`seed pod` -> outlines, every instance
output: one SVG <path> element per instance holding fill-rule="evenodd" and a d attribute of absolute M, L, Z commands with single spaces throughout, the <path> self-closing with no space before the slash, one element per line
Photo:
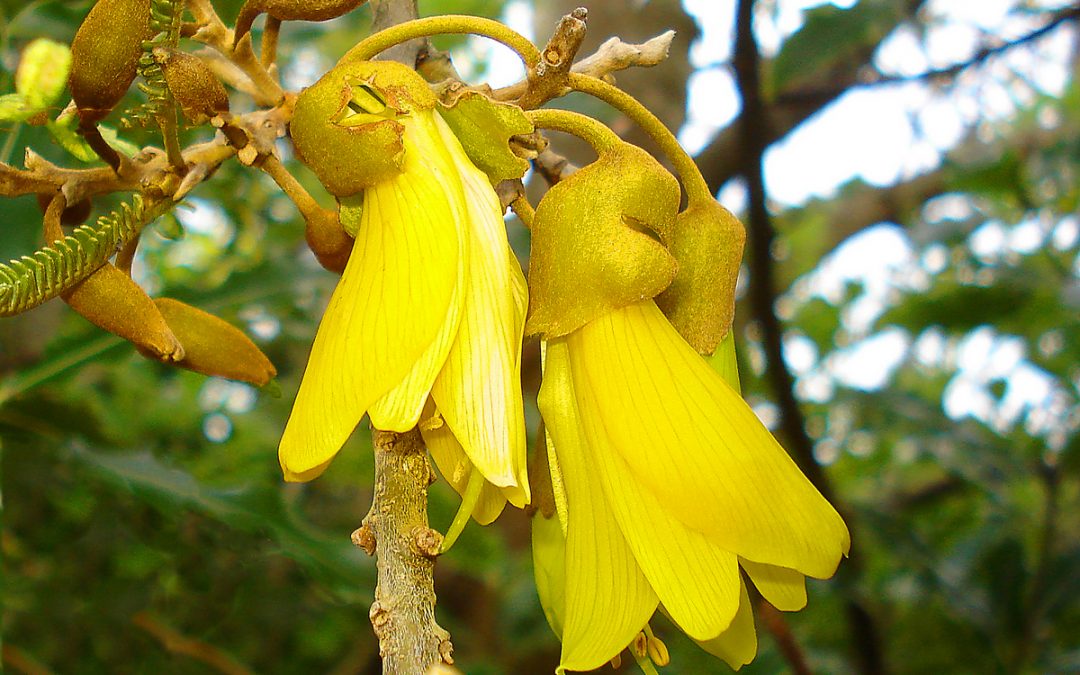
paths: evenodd
<path fill-rule="evenodd" d="M 225 88 L 205 63 L 198 57 L 178 50 L 162 47 L 158 47 L 153 50 L 154 59 L 162 69 L 168 88 L 180 106 L 185 118 L 192 124 L 201 124 L 213 117 L 227 113 L 229 109 L 229 100 Z"/>
<path fill-rule="evenodd" d="M 168 298 L 160 298 L 153 301 L 185 348 L 185 356 L 176 365 L 202 374 L 246 382 L 258 386 L 266 385 L 276 374 L 276 370 L 270 361 L 248 337 L 238 329 L 218 317 L 176 300 Z"/>
<path fill-rule="evenodd" d="M 92 323 L 135 344 L 140 351 L 164 362 L 175 362 L 185 358 L 185 350 L 150 297 L 128 276 L 110 263 L 106 263 L 86 279 L 61 296 L 69 306 Z"/>
<path fill-rule="evenodd" d="M 265 13 L 278 20 L 324 21 L 338 17 L 363 4 L 367 0 L 247 0 L 241 9 L 237 19 L 234 34 L 234 46 L 239 43 L 240 39 L 249 32 L 254 21 L 260 13 Z"/>
<path fill-rule="evenodd" d="M 60 217 L 60 224 L 67 226 L 75 226 L 83 224 L 89 218 L 92 208 L 92 204 L 90 199 L 83 199 L 75 204 L 65 207 Z M 51 198 L 43 194 L 37 194 L 37 202 L 44 213 L 47 209 Z"/>
<path fill-rule="evenodd" d="M 84 122 L 95 122 L 105 117 L 123 97 L 136 75 L 143 42 L 152 38 L 151 17 L 151 0 L 98 0 L 81 25 L 72 41 L 72 66 L 69 81 L 72 96 Z"/>

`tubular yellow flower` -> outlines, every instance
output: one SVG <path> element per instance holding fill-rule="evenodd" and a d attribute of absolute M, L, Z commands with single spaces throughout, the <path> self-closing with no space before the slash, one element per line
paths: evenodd
<path fill-rule="evenodd" d="M 553 481 L 564 485 L 565 502 L 558 510 L 565 526 L 565 550 L 559 571 L 558 546 L 549 540 L 560 533 L 547 523 L 545 546 L 534 548 L 547 590 L 546 608 L 560 616 L 563 647 L 560 671 L 597 669 L 632 642 L 659 605 L 684 632 L 736 668 L 750 661 L 757 649 L 752 614 L 740 567 L 767 600 L 782 610 L 799 610 L 806 602 L 804 576 L 830 577 L 851 543 L 843 520 L 804 476 L 740 397 L 674 329 L 651 299 L 600 315 L 569 335 L 547 341 L 544 378 L 538 402 L 550 436 Z"/>
<path fill-rule="evenodd" d="M 426 87 L 415 73 L 396 64 L 350 64 L 344 73 L 337 68 L 312 88 L 329 87 L 340 111 L 334 119 L 335 131 L 348 140 L 349 129 L 369 126 L 385 137 L 387 124 L 400 126 L 401 153 L 363 189 L 359 223 L 351 256 L 319 326 L 308 364 L 279 448 L 279 458 L 287 481 L 309 480 L 322 472 L 366 412 L 374 428 L 403 432 L 417 425 L 427 405 L 429 418 L 437 411 L 444 428 L 424 431 L 439 467 L 457 489 L 474 466 L 493 487 L 493 499 L 506 498 L 519 507 L 528 501 L 523 410 L 519 379 L 520 349 L 527 299 L 524 277 L 506 239 L 500 203 L 488 179 L 469 160 L 456 138 L 431 104 L 408 105 L 407 87 Z M 307 144 L 293 131 L 302 155 L 323 150 L 314 140 Z M 356 99 L 385 110 L 351 113 Z M 349 178 L 341 165 L 332 165 L 333 179 Z"/>

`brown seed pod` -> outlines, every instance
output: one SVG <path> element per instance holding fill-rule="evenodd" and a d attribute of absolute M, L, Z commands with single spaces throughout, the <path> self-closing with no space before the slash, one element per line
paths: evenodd
<path fill-rule="evenodd" d="M 258 386 L 266 385 L 276 374 L 276 368 L 254 343 L 238 329 L 220 318 L 179 301 L 168 298 L 160 298 L 153 301 L 185 348 L 185 357 L 175 365 L 203 374 L 246 382 Z"/>
<path fill-rule="evenodd" d="M 265 13 L 278 20 L 324 21 L 339 17 L 363 4 L 367 0 L 247 0 L 241 9 L 237 19 L 234 34 L 234 46 L 239 43 L 240 39 L 249 32 L 254 21 L 260 14 Z"/>
<path fill-rule="evenodd" d="M 69 306 L 92 323 L 135 344 L 140 351 L 164 362 L 176 362 L 186 357 L 184 349 L 149 296 L 128 276 L 110 263 L 106 263 L 86 279 L 61 296 Z"/>
<path fill-rule="evenodd" d="M 205 63 L 198 57 L 178 50 L 162 47 L 158 47 L 153 50 L 154 59 L 162 69 L 168 88 L 180 106 L 185 118 L 192 124 L 201 124 L 213 117 L 227 113 L 229 109 L 229 100 L 225 88 Z"/>
<path fill-rule="evenodd" d="M 72 58 L 69 86 L 81 118 L 85 122 L 95 122 L 105 117 L 123 97 L 136 76 L 139 57 L 142 52 L 142 43 L 153 36 L 150 21 L 151 0 L 98 0 L 77 31 L 71 46 Z"/>
<path fill-rule="evenodd" d="M 89 198 L 80 201 L 73 205 L 65 207 L 60 218 L 60 224 L 67 226 L 75 226 L 83 224 L 89 217 L 92 209 L 92 204 Z M 51 197 L 43 194 L 38 194 L 37 198 L 38 203 L 44 214 L 48 207 Z"/>

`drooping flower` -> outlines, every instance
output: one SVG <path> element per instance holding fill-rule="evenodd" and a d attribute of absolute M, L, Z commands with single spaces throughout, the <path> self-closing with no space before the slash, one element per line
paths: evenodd
<path fill-rule="evenodd" d="M 435 101 L 426 84 L 411 70 L 394 63 L 351 62 L 339 65 L 298 98 L 292 131 L 297 150 L 330 191 L 342 199 L 342 221 L 356 226 L 353 250 L 320 324 L 297 397 L 278 450 L 286 480 L 309 480 L 322 472 L 366 413 L 376 429 L 405 432 L 418 424 L 427 406 L 425 433 L 441 428 L 435 460 L 451 481 L 474 468 L 516 506 L 527 502 L 524 422 L 519 377 L 520 347 L 527 301 L 525 279 L 507 243 L 499 200 L 486 176 L 473 166 L 453 133 L 435 110 Z"/>
<path fill-rule="evenodd" d="M 603 300 L 579 299 L 567 314 L 551 290 L 569 282 L 548 278 L 569 268 L 546 265 L 554 236 L 566 237 L 567 215 L 540 202 L 533 225 L 534 262 L 529 275 L 534 310 L 529 323 L 546 337 L 544 378 L 537 401 L 547 429 L 548 457 L 557 519 L 534 518 L 533 547 L 538 589 L 547 615 L 563 644 L 560 671 L 592 671 L 632 644 L 652 644 L 647 623 L 659 607 L 690 637 L 737 668 L 751 660 L 756 652 L 756 637 L 744 573 L 770 603 L 783 610 L 799 610 L 806 602 L 804 576 L 829 578 L 849 548 L 849 534 L 840 516 L 804 476 L 732 386 L 679 333 L 651 299 L 660 289 L 642 284 L 643 275 L 624 273 L 580 256 L 570 273 L 587 275 L 590 263 L 601 277 L 620 282 L 602 286 Z M 678 202 L 677 186 L 663 182 L 654 161 L 621 170 L 635 177 L 653 175 L 651 219 L 640 208 L 640 197 L 594 190 L 593 185 L 617 168 L 601 157 L 558 186 L 572 198 L 579 215 L 574 236 L 589 232 L 598 239 L 578 250 L 609 251 L 617 238 L 645 247 L 670 234 Z M 610 206 L 614 195 L 615 211 L 597 223 L 595 199 Z M 733 363 L 720 364 L 733 373 Z"/>

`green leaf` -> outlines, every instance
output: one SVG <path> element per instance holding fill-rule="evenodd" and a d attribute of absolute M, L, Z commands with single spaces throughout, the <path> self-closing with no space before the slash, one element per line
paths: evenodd
<path fill-rule="evenodd" d="M 493 181 L 516 178 L 520 178 L 529 168 L 529 162 L 514 154 L 509 147 L 509 141 L 512 136 L 531 133 L 533 126 L 521 109 L 514 105 L 494 101 L 478 91 L 465 91 L 449 106 L 439 103 L 439 111 L 458 139 L 471 161 Z"/>
<path fill-rule="evenodd" d="M 770 88 L 772 92 L 777 93 L 807 84 L 809 80 L 821 80 L 832 68 L 857 55 L 862 50 L 870 48 L 891 31 L 896 21 L 896 12 L 889 2 L 863 1 L 848 9 L 840 9 L 832 5 L 824 5 L 808 10 L 804 25 L 784 43 L 772 66 Z"/>
<path fill-rule="evenodd" d="M 80 161 L 89 163 L 99 161 L 98 156 L 75 130 L 75 115 L 66 115 L 46 124 L 49 133 L 59 146 Z M 139 147 L 134 144 L 119 137 L 118 133 L 115 129 L 99 124 L 99 129 L 103 138 L 115 149 L 130 158 L 140 151 Z"/>
<path fill-rule="evenodd" d="M 54 104 L 64 91 L 71 65 L 71 55 L 68 46 L 45 38 L 40 38 L 33 41 L 24 49 L 15 77 L 15 87 L 17 92 L 27 97 L 38 110 L 44 109 Z"/>
<path fill-rule="evenodd" d="M 0 96 L 0 122 L 23 122 L 37 113 L 40 109 L 35 106 L 32 100 L 20 93 L 13 93 Z"/>

